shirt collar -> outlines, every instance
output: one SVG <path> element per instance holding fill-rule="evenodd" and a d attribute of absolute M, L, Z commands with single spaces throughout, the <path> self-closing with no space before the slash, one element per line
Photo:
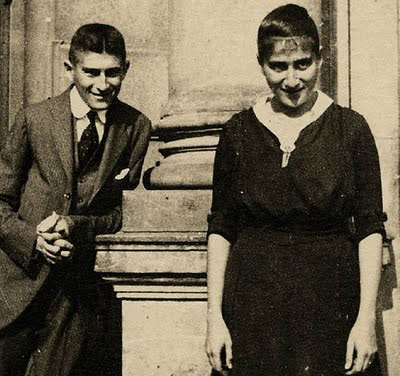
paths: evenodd
<path fill-rule="evenodd" d="M 80 119 L 84 118 L 91 109 L 85 102 L 81 97 L 78 91 L 74 85 L 70 92 L 71 111 L 73 115 L 76 119 Z M 106 110 L 96 111 L 101 122 L 104 124 L 106 123 L 106 119 L 107 109 Z"/>

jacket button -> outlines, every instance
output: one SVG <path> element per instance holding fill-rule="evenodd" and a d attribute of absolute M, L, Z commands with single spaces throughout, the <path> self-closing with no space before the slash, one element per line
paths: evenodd
<path fill-rule="evenodd" d="M 63 198 L 64 196 L 64 198 L 69 200 L 71 198 L 71 194 L 69 193 L 64 193 Z"/>

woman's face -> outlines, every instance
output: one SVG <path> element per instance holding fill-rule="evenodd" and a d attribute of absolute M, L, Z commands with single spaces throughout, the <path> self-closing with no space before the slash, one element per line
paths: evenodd
<path fill-rule="evenodd" d="M 296 40 L 298 38 L 276 38 L 273 43 L 272 53 L 264 60 L 261 67 L 268 84 L 272 91 L 276 102 L 283 112 L 287 112 L 295 116 L 300 115 L 312 107 L 316 97 L 315 90 L 321 64 L 321 60 L 315 55 L 307 45 Z"/>

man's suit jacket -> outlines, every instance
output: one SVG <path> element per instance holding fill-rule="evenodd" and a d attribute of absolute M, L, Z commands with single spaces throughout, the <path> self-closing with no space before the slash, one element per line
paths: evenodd
<path fill-rule="evenodd" d="M 62 215 L 71 215 L 74 187 L 74 133 L 71 118 L 69 90 L 59 96 L 31 106 L 17 114 L 15 123 L 0 154 L 0 329 L 12 322 L 29 304 L 48 275 L 50 268 L 39 256 L 39 262 L 35 258 L 36 226 L 54 211 Z M 90 200 L 85 212 L 72 216 L 80 233 L 90 238 L 98 234 L 117 232 L 121 225 L 121 212 L 122 190 L 132 189 L 138 185 L 142 167 L 150 136 L 150 121 L 137 110 L 116 99 L 108 110 L 106 127 L 109 127 L 102 158 Z"/>

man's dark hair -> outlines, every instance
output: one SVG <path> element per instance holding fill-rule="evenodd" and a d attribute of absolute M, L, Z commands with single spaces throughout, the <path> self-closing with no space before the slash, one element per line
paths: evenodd
<path fill-rule="evenodd" d="M 77 52 L 85 52 L 106 53 L 118 57 L 124 63 L 126 59 L 126 52 L 124 39 L 121 33 L 114 27 L 110 25 L 97 23 L 82 25 L 75 33 L 72 38 L 69 53 L 69 59 L 71 63 L 75 65 L 77 62 Z"/>

